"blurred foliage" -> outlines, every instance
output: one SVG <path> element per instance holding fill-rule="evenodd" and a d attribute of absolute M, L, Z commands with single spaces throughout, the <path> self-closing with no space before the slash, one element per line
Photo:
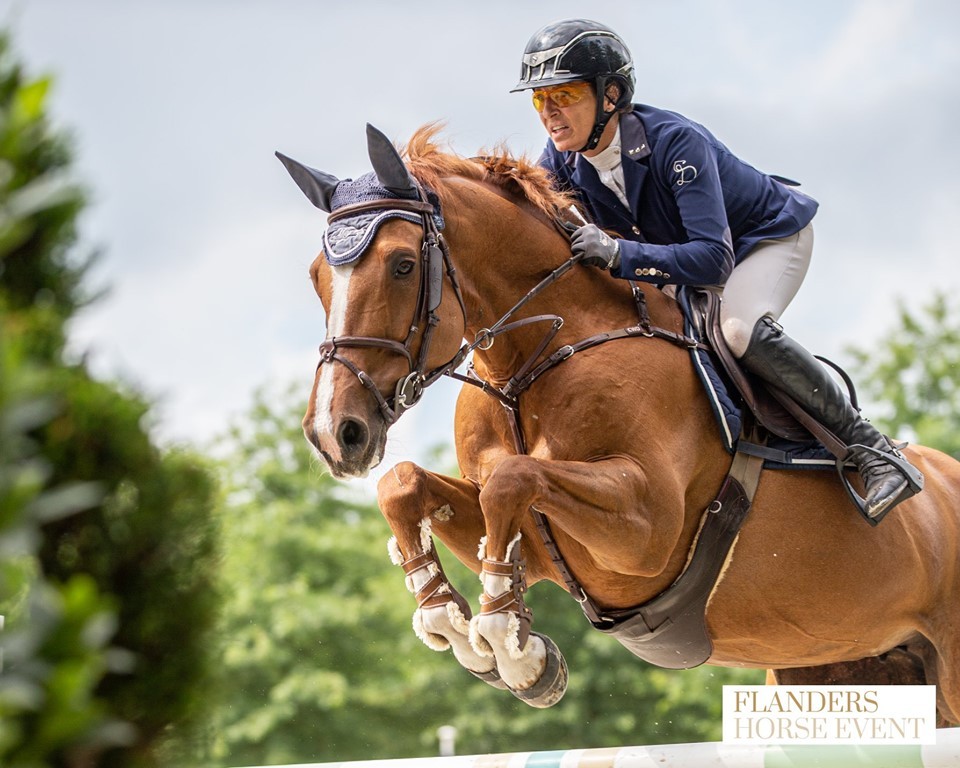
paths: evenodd
<path fill-rule="evenodd" d="M 117 624 L 111 603 L 88 576 L 78 573 L 59 583 L 42 579 L 37 553 L 41 545 L 43 523 L 70 515 L 98 502 L 102 496 L 98 486 L 87 484 L 51 484 L 52 470 L 34 438 L 55 412 L 55 394 L 46 371 L 34 365 L 26 354 L 22 336 L 14 333 L 0 302 L 0 608 L 6 616 L 0 684 L 0 763 L 19 766 L 86 765 L 106 749 L 131 742 L 131 727 L 111 717 L 107 705 L 95 695 L 95 688 L 109 671 L 121 671 L 126 657 L 107 645 Z"/>
<path fill-rule="evenodd" d="M 222 668 L 217 719 L 203 764 L 224 766 L 435 755 L 438 727 L 449 724 L 458 728 L 457 750 L 460 754 L 719 739 L 721 719 L 720 686 L 725 682 L 762 682 L 764 673 L 705 668 L 683 672 L 661 671 L 633 657 L 614 640 L 591 629 L 574 600 L 552 585 L 537 585 L 528 598 L 536 616 L 536 628 L 556 640 L 569 661 L 571 680 L 566 696 L 554 709 L 537 710 L 475 679 L 458 665 L 450 652 L 438 653 L 424 647 L 411 630 L 414 599 L 406 590 L 401 570 L 389 562 L 385 544 L 391 533 L 376 507 L 323 473 L 300 432 L 301 391 L 259 395 L 256 404 L 222 446 L 223 581 Z M 481 587 L 476 576 L 440 546 L 446 572 L 475 605 Z"/>
<path fill-rule="evenodd" d="M 45 115 L 49 79 L 29 79 L 14 58 L 8 37 L 0 35 L 0 484 L 0 611 L 5 617 L 3 674 L 0 678 L 0 764 L 22 766 L 151 766 L 159 764 L 159 745 L 176 735 L 186 739 L 206 710 L 202 702 L 209 656 L 207 639 L 218 598 L 212 587 L 216 563 L 215 486 L 204 461 L 185 452 L 158 450 L 149 436 L 149 405 L 128 387 L 94 380 L 82 362 L 71 361 L 65 351 L 69 319 L 90 300 L 83 283 L 91 258 L 78 256 L 76 219 L 86 203 L 82 190 L 70 182 L 71 153 L 66 138 L 51 128 Z"/>
<path fill-rule="evenodd" d="M 113 642 L 133 653 L 133 666 L 122 674 L 108 674 L 97 689 L 116 712 L 137 725 L 139 751 L 160 739 L 172 724 L 206 716 L 205 683 L 209 661 L 208 641 L 219 599 L 216 591 L 217 535 L 213 510 L 216 498 L 214 482 L 202 459 L 182 450 L 158 451 L 144 428 L 149 407 L 133 394 L 120 392 L 117 386 L 94 381 L 79 368 L 61 368 L 56 372 L 64 390 L 62 409 L 41 434 L 44 452 L 53 467 L 54 482 L 97 482 L 104 490 L 104 499 L 89 511 L 47 523 L 39 555 L 44 572 L 57 581 L 79 572 L 88 574 L 102 590 L 115 597 L 118 625 Z M 118 754 L 103 765 L 130 765 L 131 754 Z"/>
<path fill-rule="evenodd" d="M 858 382 L 868 404 L 865 411 L 880 430 L 895 438 L 908 439 L 941 450 L 960 460 L 960 307 L 955 298 L 939 292 L 917 311 L 911 311 L 901 302 L 898 307 L 896 324 L 871 348 L 848 348 L 848 352 L 853 356 Z"/>

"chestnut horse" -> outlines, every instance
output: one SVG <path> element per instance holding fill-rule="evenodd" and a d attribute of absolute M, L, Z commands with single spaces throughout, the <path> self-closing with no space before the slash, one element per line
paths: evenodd
<path fill-rule="evenodd" d="M 466 159 L 437 147 L 435 126 L 418 130 L 402 155 L 375 129 L 368 127 L 370 155 L 380 195 L 349 197 L 338 179 L 280 156 L 304 193 L 361 242 L 342 259 L 332 241 L 311 266 L 312 281 L 326 311 L 327 332 L 303 427 L 335 478 L 363 477 L 382 460 L 388 427 L 437 376 L 451 372 L 472 351 L 472 369 L 456 403 L 455 438 L 460 477 L 447 477 L 404 461 L 385 474 L 378 485 L 379 505 L 395 536 L 389 548 L 418 601 L 413 627 L 429 648 L 451 651 L 467 671 L 537 706 L 551 706 L 566 689 L 566 667 L 553 641 L 529 630 L 530 613 L 522 598 L 526 587 L 544 579 L 569 588 L 571 575 L 589 602 L 603 611 L 632 608 L 665 591 L 684 569 L 704 516 L 732 464 L 686 349 L 651 335 L 623 337 L 566 354 L 565 346 L 637 323 L 637 288 L 642 291 L 652 324 L 667 334 L 683 335 L 677 303 L 653 285 L 634 286 L 603 271 L 576 265 L 557 220 L 568 215 L 570 200 L 552 189 L 544 171 L 501 150 L 491 157 Z M 926 477 L 926 491 L 901 504 L 876 528 L 863 523 L 834 472 L 763 471 L 752 507 L 706 606 L 711 665 L 783 670 L 872 660 L 897 649 L 916 661 L 919 680 L 937 685 L 941 722 L 960 723 L 960 463 L 934 449 L 911 445 L 904 452 Z M 435 535 L 481 578 L 483 591 L 477 616 L 445 576 L 432 541 Z M 564 362 L 548 369 L 536 366 L 559 351 Z M 543 543 L 542 520 L 551 532 L 556 552 Z"/>

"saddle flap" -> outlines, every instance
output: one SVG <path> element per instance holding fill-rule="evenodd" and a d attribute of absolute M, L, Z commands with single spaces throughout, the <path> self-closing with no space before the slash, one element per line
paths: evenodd
<path fill-rule="evenodd" d="M 720 326 L 720 298 L 715 292 L 698 290 L 689 297 L 690 308 L 695 316 L 694 322 L 701 324 L 701 329 L 728 377 L 743 399 L 745 407 L 753 414 L 759 424 L 772 434 L 795 442 L 807 442 L 813 439 L 811 432 L 794 417 L 767 388 L 765 383 L 742 368 L 725 341 Z"/>

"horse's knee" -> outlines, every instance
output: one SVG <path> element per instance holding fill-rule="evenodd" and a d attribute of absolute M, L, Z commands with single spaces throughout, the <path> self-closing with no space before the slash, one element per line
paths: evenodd
<path fill-rule="evenodd" d="M 526 506 L 540 493 L 543 478 L 538 460 L 527 456 L 510 456 L 501 461 L 485 483 L 480 493 L 481 508 L 485 509 L 526 511 Z"/>
<path fill-rule="evenodd" d="M 424 474 L 424 470 L 412 462 L 404 461 L 396 465 L 382 476 L 378 482 L 377 489 L 378 502 L 382 508 L 392 507 L 399 501 L 407 500 L 411 495 L 418 493 L 420 484 Z"/>
<path fill-rule="evenodd" d="M 421 537 L 419 530 L 421 521 L 425 515 L 423 500 L 423 482 L 426 471 L 411 462 L 402 462 L 383 475 L 378 484 L 377 498 L 380 510 L 397 539 L 403 551 L 403 558 L 410 557 L 417 553 L 417 542 Z"/>

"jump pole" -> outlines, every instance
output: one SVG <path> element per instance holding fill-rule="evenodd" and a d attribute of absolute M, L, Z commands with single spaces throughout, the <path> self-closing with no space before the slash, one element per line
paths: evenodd
<path fill-rule="evenodd" d="M 269 768 L 860 768 L 960 768 L 960 727 L 937 730 L 935 746 L 854 746 L 850 745 L 832 746 L 726 745 L 720 742 L 510 753 L 486 755 L 372 760 L 348 762 L 335 762 L 274 766 Z"/>

